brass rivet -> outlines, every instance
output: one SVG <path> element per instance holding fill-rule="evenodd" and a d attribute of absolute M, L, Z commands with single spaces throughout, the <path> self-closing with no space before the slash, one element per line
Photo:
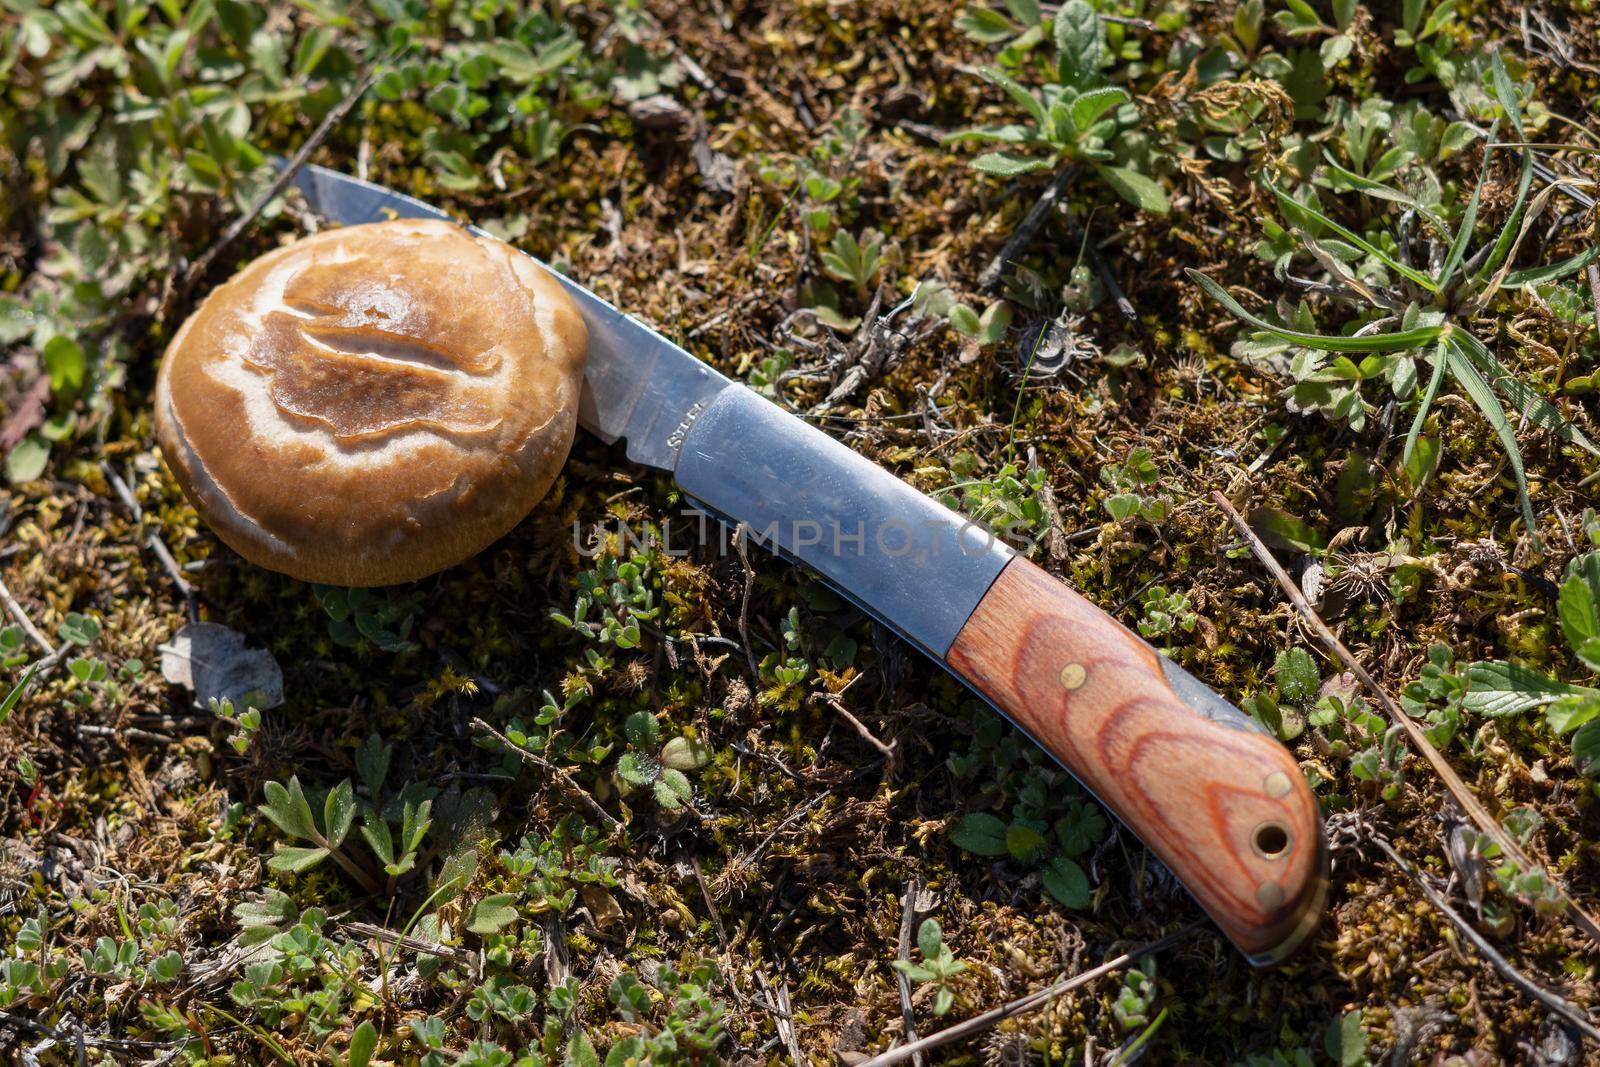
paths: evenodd
<path fill-rule="evenodd" d="M 1062 686 L 1069 691 L 1079 689 L 1086 681 L 1087 673 L 1086 668 L 1081 664 L 1074 662 L 1065 665 L 1061 670 L 1059 677 Z"/>
<path fill-rule="evenodd" d="M 1264 911 L 1271 912 L 1281 907 L 1285 899 L 1285 893 L 1281 884 L 1275 881 L 1269 881 L 1261 884 L 1258 888 L 1256 894 L 1258 903 Z"/>
<path fill-rule="evenodd" d="M 1264 779 L 1264 789 L 1268 796 L 1275 799 L 1285 796 L 1290 792 L 1292 787 L 1289 776 L 1284 771 L 1274 771 Z"/>

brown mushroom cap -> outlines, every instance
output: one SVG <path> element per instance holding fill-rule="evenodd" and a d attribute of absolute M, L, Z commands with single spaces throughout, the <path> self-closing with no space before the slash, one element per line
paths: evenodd
<path fill-rule="evenodd" d="M 380 585 L 414 580 L 470 557 L 510 530 L 549 490 L 571 446 L 586 355 L 587 331 L 572 299 L 539 265 L 507 246 L 444 222 L 406 220 L 326 231 L 267 253 L 211 294 L 175 335 L 163 358 L 155 398 L 155 430 L 164 455 L 188 498 L 221 538 L 250 561 L 304 580 L 340 585 Z"/>

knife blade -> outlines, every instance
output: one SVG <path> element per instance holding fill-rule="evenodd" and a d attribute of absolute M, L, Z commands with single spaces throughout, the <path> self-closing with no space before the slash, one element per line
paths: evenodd
<path fill-rule="evenodd" d="M 1317 925 L 1327 893 L 1327 851 L 1316 801 L 1291 755 L 1250 718 L 1075 592 L 1021 556 L 989 530 L 927 497 L 847 446 L 740 385 L 559 272 L 551 271 L 575 300 L 589 327 L 589 356 L 579 424 L 608 444 L 622 439 L 630 461 L 668 472 L 696 506 L 780 555 L 803 564 L 954 675 L 1044 748 L 1147 844 L 1253 964 L 1274 964 L 1296 949 Z M 394 218 L 460 219 L 408 195 L 325 168 L 306 165 L 295 179 L 311 210 L 345 226 Z"/>

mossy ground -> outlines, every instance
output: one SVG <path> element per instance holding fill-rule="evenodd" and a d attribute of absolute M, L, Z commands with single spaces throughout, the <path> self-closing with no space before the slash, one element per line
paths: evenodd
<path fill-rule="evenodd" d="M 611 763 L 573 765 L 579 781 L 627 825 L 607 851 L 622 862 L 615 916 L 591 900 L 544 928 L 582 984 L 597 1045 L 624 1034 L 603 1000 L 617 969 L 651 959 L 718 961 L 733 1060 L 785 1059 L 772 999 L 787 997 L 800 1050 L 817 1064 L 884 1049 L 904 1027 L 893 966 L 906 888 L 917 882 L 959 960 L 955 1013 L 936 1021 L 928 994 L 913 1000 L 923 1034 L 1195 921 L 1199 911 L 1124 830 L 1086 857 L 1093 902 L 1070 912 L 1049 900 L 1035 867 L 963 853 L 945 832 L 970 810 L 1008 810 L 1023 775 L 956 778 L 946 759 L 971 752 L 985 715 L 953 681 L 781 562 L 701 552 L 656 568 L 662 612 L 638 650 L 604 649 L 611 666 L 585 680 L 586 642 L 548 617 L 574 604 L 574 527 L 671 522 L 681 504 L 669 482 L 581 435 L 556 490 L 520 528 L 477 558 L 419 584 L 408 651 L 338 644 L 312 588 L 244 564 L 207 534 L 154 454 L 148 399 L 162 347 L 208 284 L 296 231 L 293 211 L 250 229 L 164 317 L 150 292 L 129 294 L 127 381 L 92 435 L 56 452 L 47 474 L 7 491 L 0 577 L 47 635 L 72 611 L 100 619 L 99 658 L 154 664 L 187 608 L 146 542 L 155 533 L 193 570 L 199 615 L 239 630 L 284 666 L 286 695 L 242 758 L 228 752 L 222 727 L 152 670 L 111 703 L 61 675 L 25 696 L 0 729 L 0 940 L 43 909 L 74 958 L 154 896 L 177 901 L 187 978 L 161 992 L 73 974 L 51 998 L 6 1009 L 63 1032 L 150 1037 L 136 1005 L 158 995 L 208 1031 L 206 1054 L 269 1059 L 260 1030 L 234 1025 L 225 974 L 236 906 L 270 884 L 349 923 L 401 926 L 428 895 L 434 855 L 389 898 L 372 898 L 326 867 L 297 878 L 266 870 L 277 835 L 254 812 L 269 779 L 328 786 L 352 774 L 354 748 L 374 732 L 396 747 L 392 775 L 483 800 L 483 818 L 453 831 L 485 856 L 476 882 L 448 919 L 506 883 L 488 857 L 572 810 L 561 789 L 474 743 L 473 717 L 501 724 L 540 691 L 593 690 L 562 725 L 590 743 L 623 745 L 628 714 L 655 711 L 665 736 L 692 735 L 712 749 L 683 813 L 619 790 Z M 1278 379 L 1228 354 L 1237 328 L 1181 276 L 1189 265 L 1261 295 L 1281 290 L 1251 249 L 1265 204 L 1243 167 L 1210 166 L 1205 183 L 1180 181 L 1166 219 L 1102 200 L 1089 227 L 1138 318 L 1101 303 L 1077 327 L 1099 354 L 1126 343 L 1144 358 L 1119 369 L 1092 355 L 1019 395 L 1017 336 L 970 359 L 948 330 L 925 338 L 818 423 L 929 491 L 948 485 L 959 453 L 978 479 L 1032 457 L 1047 473 L 1065 540 L 1040 560 L 1131 624 L 1153 582 L 1189 597 L 1196 625 L 1161 640 L 1188 669 L 1235 699 L 1260 691 L 1280 650 L 1313 642 L 1208 498 L 1212 489 L 1302 518 L 1351 559 L 1404 538 L 1430 568 L 1410 596 L 1354 583 L 1324 602 L 1326 618 L 1392 693 L 1416 678 L 1431 642 L 1450 644 L 1460 662 L 1511 655 L 1570 676 L 1555 624 L 1554 583 L 1582 545 L 1593 460 L 1530 429 L 1521 435 L 1543 549 L 1520 526 L 1515 488 L 1490 430 L 1465 401 L 1442 401 L 1429 428 L 1447 453 L 1426 491 L 1414 496 L 1399 472 L 1398 445 L 1374 425 L 1359 433 L 1283 410 Z M 477 191 L 442 189 L 417 140 L 439 117 L 410 100 L 364 102 L 313 157 L 485 220 L 527 219 L 520 247 L 554 262 L 728 373 L 746 378 L 788 342 L 783 329 L 819 270 L 785 193 L 758 178 L 757 157 L 807 154 L 848 106 L 869 119 L 849 173 L 861 180 L 855 227 L 876 226 L 899 250 L 887 278 L 897 299 L 931 276 L 965 294 L 1044 184 L 983 178 L 934 138 L 995 109 L 996 94 L 965 70 L 990 54 L 953 29 L 954 10 L 868 2 L 654 6 L 657 37 L 700 66 L 717 90 L 683 82 L 689 125 L 651 131 L 606 106 L 542 169 L 507 153 Z M 1308 947 L 1278 970 L 1255 971 L 1208 925 L 1159 957 L 1157 1007 L 1169 1009 L 1147 1061 L 1211 1063 L 1322 1045 L 1329 1022 L 1360 1008 L 1371 1059 L 1554 1062 L 1532 1051 L 1553 1026 L 1542 1007 L 1503 981 L 1375 849 L 1337 851 L 1327 919 Z M 1446 755 L 1494 812 L 1527 806 L 1545 819 L 1529 847 L 1588 909 L 1600 908 L 1594 785 L 1571 768 L 1568 747 L 1532 718 L 1469 722 Z M 1332 810 L 1354 812 L 1424 870 L 1446 876 L 1447 794 L 1415 757 L 1394 800 L 1382 801 L 1312 729 L 1292 745 Z M 935 1056 L 951 1062 L 1097 1062 L 1131 1035 L 1113 1018 L 1114 977 Z M 1596 949 L 1566 920 L 1515 907 L 1493 941 L 1531 979 L 1594 1008 Z M 19 152 L 0 277 L 13 290 L 45 267 L 47 177 Z M 460 1014 L 470 987 L 425 984 L 364 1010 L 384 1034 L 380 1058 L 409 1061 L 406 1019 L 442 1014 L 461 1043 L 480 1032 Z M 1102 473 L 1147 448 L 1174 508 L 1163 523 L 1106 522 Z M 783 650 L 791 606 L 817 673 L 801 687 L 752 680 L 746 658 Z M 1526 56 L 1539 95 L 1555 112 L 1591 117 L 1592 75 Z M 1347 81 L 1400 95 L 1399 62 L 1374 38 Z M 200 253 L 226 212 L 194 201 L 169 235 L 189 257 Z M 1515 340 L 1492 329 L 1517 374 L 1554 381 L 1561 354 Z M 255 136 L 264 150 L 291 150 L 310 130 L 289 108 L 266 109 Z M 1513 8 L 1476 4 L 1462 32 L 1519 42 Z M 281 1024 L 271 1038 L 298 1063 L 324 1060 L 343 1047 Z M 1054 221 L 1026 253 L 1035 265 L 1079 256 Z M 816 693 L 849 688 L 841 702 L 894 752 L 887 759 Z M 809 410 L 833 382 L 830 376 L 787 380 L 785 402 Z M 104 477 L 102 459 L 129 479 L 144 513 L 136 520 Z M 4 397 L 17 402 L 37 362 L 19 350 Z M 1144 33 L 1151 87 L 1174 35 Z M 1217 33 L 1223 14 L 1197 5 L 1181 33 Z M 1579 11 L 1569 35 L 1594 58 L 1595 19 Z M 40 1037 L 0 1021 L 0 1041 L 15 1055 Z M 1370 472 L 1356 506 L 1337 487 L 1353 466 Z M 849 666 L 820 654 L 840 634 L 859 646 Z M 708 181 L 704 161 L 721 153 L 733 166 L 729 183 Z M 940 434 L 928 432 L 923 397 L 938 381 Z M 231 804 L 245 806 L 237 834 L 217 831 Z M 536 986 L 543 966 L 530 956 L 514 964 Z M 1509 297 L 1494 310 L 1508 323 L 1523 306 Z M 14 72 L 12 108 L 33 90 Z"/>

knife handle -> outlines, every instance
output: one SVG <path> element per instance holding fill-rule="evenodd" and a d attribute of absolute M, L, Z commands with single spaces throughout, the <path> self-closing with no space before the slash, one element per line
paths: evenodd
<path fill-rule="evenodd" d="M 1253 964 L 1274 963 L 1291 953 L 1315 928 L 1327 894 L 1327 858 L 1317 803 L 1291 754 L 1270 736 L 1245 727 L 1243 715 L 1077 593 L 1020 556 L 1008 563 L 958 634 L 946 657 L 947 665 L 1048 750 L 1152 849 Z"/>

